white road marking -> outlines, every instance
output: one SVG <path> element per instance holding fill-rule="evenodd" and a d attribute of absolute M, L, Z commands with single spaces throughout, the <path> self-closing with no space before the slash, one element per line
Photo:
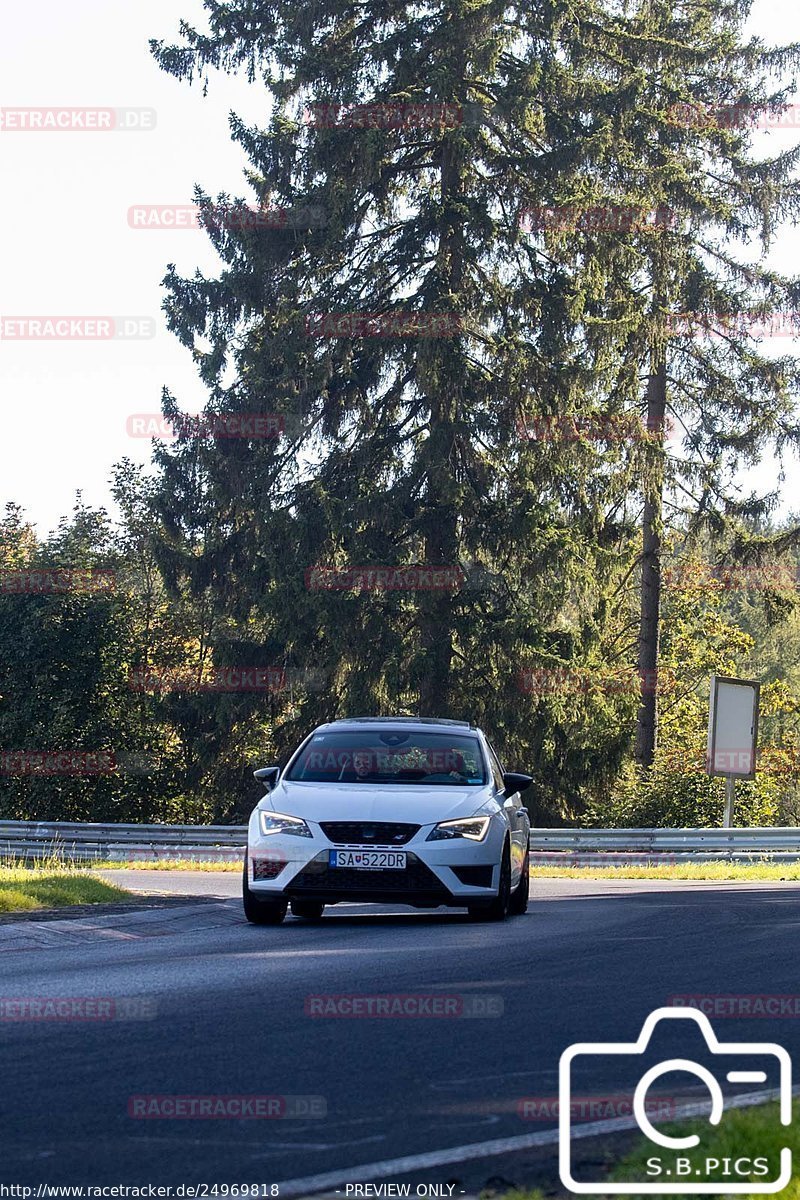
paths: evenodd
<path fill-rule="evenodd" d="M 474 1075 L 464 1078 L 442 1080 L 428 1082 L 429 1089 L 433 1091 L 447 1091 L 475 1083 L 485 1083 L 496 1080 L 509 1080 L 513 1078 L 536 1076 L 542 1074 L 557 1075 L 557 1071 L 543 1072 L 534 1069 L 524 1071 L 519 1071 L 485 1075 Z"/>
<path fill-rule="evenodd" d="M 532 1133 L 467 1144 L 410 1156 L 386 1160 L 279 1182 L 279 1193 L 282 1200 L 331 1191 L 349 1183 L 371 1181 L 471 1160 L 486 1158 L 532 1148 L 558 1144 L 559 1134 L 558 1128 Z M 573 1127 L 572 1140 L 585 1139 L 604 1134 L 638 1128 L 636 1120 L 632 1115 L 588 1123 Z M 729 1100 L 729 1107 L 741 1108 L 765 1103 L 779 1099 L 779 1088 L 737 1095 Z M 679 1106 L 671 1116 L 672 1120 L 684 1117 L 705 1116 L 708 1109 L 707 1098 L 700 1102 Z M 800 1094 L 800 1086 L 793 1089 L 793 1094 Z"/>
<path fill-rule="evenodd" d="M 260 1159 L 275 1157 L 277 1152 L 285 1150 L 293 1150 L 323 1152 L 354 1146 L 386 1141 L 385 1133 L 336 1143 L 326 1142 L 279 1141 L 269 1142 L 266 1147 L 263 1141 L 257 1142 L 250 1140 L 233 1143 L 228 1139 L 210 1139 L 206 1138 L 190 1139 L 177 1135 L 173 1137 L 138 1137 L 129 1139 L 136 1143 L 150 1143 L 180 1146 L 193 1146 L 206 1147 L 210 1145 L 216 1145 L 228 1148 L 235 1144 L 244 1150 L 251 1149 L 258 1152 L 247 1155 L 249 1161 Z"/>

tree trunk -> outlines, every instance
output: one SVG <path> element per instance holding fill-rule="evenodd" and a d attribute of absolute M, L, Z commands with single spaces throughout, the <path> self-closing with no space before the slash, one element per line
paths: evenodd
<path fill-rule="evenodd" d="M 649 768 L 652 764 L 657 743 L 658 723 L 657 677 L 660 630 L 662 526 L 664 472 L 664 429 L 666 410 L 666 362 L 662 358 L 649 378 L 647 389 L 647 430 L 653 444 L 652 455 L 644 485 L 641 588 L 640 601 L 640 627 L 638 645 L 638 671 L 640 679 L 640 705 L 637 723 L 635 757 L 640 767 Z"/>
<path fill-rule="evenodd" d="M 425 563 L 434 566 L 455 567 L 459 560 L 458 547 L 459 491 L 454 459 L 456 425 L 462 405 L 463 365 L 459 342 L 444 338 L 436 340 L 430 352 L 433 371 L 420 373 L 423 387 L 429 378 L 430 427 L 426 455 L 427 507 L 423 523 Z M 447 591 L 423 593 L 419 605 L 420 637 L 424 660 L 419 689 L 421 715 L 450 716 L 451 676 L 453 653 L 453 592 Z M 444 137 L 440 171 L 442 214 L 437 257 L 440 294 L 447 298 L 446 307 L 451 311 L 454 298 L 460 299 L 463 290 L 465 253 L 462 215 L 458 207 L 463 195 L 463 149 L 458 137 Z M 459 20 L 453 20 L 453 69 L 459 93 L 464 90 L 466 56 L 463 43 L 464 31 Z"/>

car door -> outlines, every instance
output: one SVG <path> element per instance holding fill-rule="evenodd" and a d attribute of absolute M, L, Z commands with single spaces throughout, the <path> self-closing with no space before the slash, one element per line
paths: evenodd
<path fill-rule="evenodd" d="M 492 774 L 496 787 L 496 798 L 503 808 L 509 820 L 511 843 L 512 885 L 516 886 L 528 846 L 530 825 L 528 815 L 519 792 L 508 798 L 504 796 L 503 770 L 500 761 L 491 743 L 487 743 Z"/>

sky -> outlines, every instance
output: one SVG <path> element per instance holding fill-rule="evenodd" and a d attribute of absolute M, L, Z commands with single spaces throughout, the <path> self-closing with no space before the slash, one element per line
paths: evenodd
<path fill-rule="evenodd" d="M 212 195 L 222 191 L 249 197 L 243 178 L 244 155 L 230 140 L 228 116 L 232 109 L 249 121 L 265 123 L 268 113 L 262 89 L 215 75 L 208 95 L 161 72 L 148 50 L 149 38 L 175 40 L 179 19 L 203 25 L 202 0 L 40 0 L 3 7 L 3 37 L 0 43 L 0 108 L 92 108 L 98 122 L 131 123 L 135 128 L 52 132 L 3 127 L 0 131 L 0 318 L 0 507 L 10 500 L 20 504 L 45 536 L 72 507 L 78 488 L 87 504 L 111 507 L 108 483 L 112 464 L 124 456 L 147 463 L 151 442 L 130 434 L 132 415 L 159 412 L 162 387 L 175 393 L 184 412 L 199 412 L 205 399 L 189 354 L 167 330 L 161 308 L 166 265 L 173 261 L 181 274 L 217 271 L 217 258 L 200 230 L 134 228 L 133 207 L 189 205 L 196 182 Z M 12 318 L 84 316 L 106 321 L 98 329 L 128 332 L 132 336 L 50 341 L 10 336 L 23 330 Z M 769 42 L 800 40 L 800 8 L 779 0 L 756 0 L 750 28 Z M 800 231 L 786 230 L 772 259 L 783 271 L 800 273 Z M 776 464 L 768 460 L 742 481 L 766 489 L 775 484 Z M 800 130 L 772 132 L 770 147 L 789 146 Z M 790 476 L 782 491 L 783 510 L 799 507 Z"/>

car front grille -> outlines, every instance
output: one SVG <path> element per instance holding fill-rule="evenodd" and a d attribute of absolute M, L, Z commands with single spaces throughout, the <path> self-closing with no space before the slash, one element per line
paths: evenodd
<path fill-rule="evenodd" d="M 327 838 L 335 844 L 360 845 L 405 845 L 422 827 L 414 824 L 379 822 L 323 822 L 320 827 Z"/>

